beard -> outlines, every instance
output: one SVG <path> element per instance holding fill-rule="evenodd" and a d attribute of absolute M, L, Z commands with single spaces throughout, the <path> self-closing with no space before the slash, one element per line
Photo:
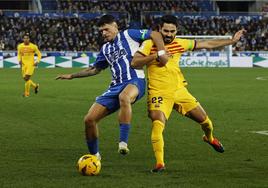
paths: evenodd
<path fill-rule="evenodd" d="M 164 43 L 171 43 L 174 39 L 176 37 L 169 37 L 165 36 L 164 39 Z"/>

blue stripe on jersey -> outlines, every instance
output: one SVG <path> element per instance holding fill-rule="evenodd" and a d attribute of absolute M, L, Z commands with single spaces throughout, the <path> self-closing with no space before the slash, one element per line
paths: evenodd
<path fill-rule="evenodd" d="M 125 82 L 131 79 L 138 78 L 144 78 L 144 72 L 141 70 L 137 70 L 130 67 L 130 64 L 132 60 L 134 53 L 138 50 L 140 43 L 133 39 L 130 34 L 129 32 L 132 32 L 132 37 L 135 33 L 135 37 L 138 38 L 138 33 L 142 38 L 142 33 L 138 30 L 126 30 L 123 32 L 118 33 L 114 41 L 105 43 L 103 46 L 102 51 L 104 56 L 108 63 L 109 63 L 113 79 L 112 81 L 112 85 L 115 85 L 120 83 Z"/>
<path fill-rule="evenodd" d="M 133 51 L 135 51 L 134 53 L 138 50 L 139 46 L 139 43 L 135 41 L 131 41 L 131 39 L 129 35 L 128 36 L 128 32 L 127 30 L 122 33 L 122 38 L 126 41 L 127 41 L 128 46 L 127 44 L 125 47 L 128 52 L 130 52 L 127 57 L 126 60 L 125 60 L 129 67 L 131 62 L 132 61 L 133 55 L 132 56 Z M 130 77 L 137 77 L 137 75 L 134 69 L 130 68 L 129 71 Z M 131 46 L 131 43 L 135 44 Z M 132 50 L 131 48 L 132 46 Z"/>
<path fill-rule="evenodd" d="M 124 46 L 122 46 L 124 45 L 119 43 L 119 49 L 122 48 L 126 49 L 127 55 L 122 57 L 123 59 L 122 63 L 120 64 L 122 68 L 122 80 L 130 80 L 131 78 L 135 78 L 136 75 L 131 75 L 130 72 L 132 68 L 130 66 L 130 61 L 132 60 L 131 53 L 129 53 L 130 51 L 129 44 L 126 42 Z M 121 32 L 120 34 L 119 32 L 118 39 L 120 41 L 127 41 L 125 37 L 123 32 Z"/>
<path fill-rule="evenodd" d="M 113 80 L 117 79 L 116 78 L 116 73 L 115 75 L 116 72 L 113 65 L 111 64 L 110 64 L 105 55 L 104 55 L 106 59 L 110 66 L 111 73 L 112 73 Z M 103 54 L 109 54 L 110 53 L 108 43 L 106 43 L 105 45 L 104 43 L 103 50 Z"/>

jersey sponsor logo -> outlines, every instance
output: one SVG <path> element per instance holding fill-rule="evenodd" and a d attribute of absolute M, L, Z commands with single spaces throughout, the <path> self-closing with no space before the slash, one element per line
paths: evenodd
<path fill-rule="evenodd" d="M 108 62 L 113 62 L 118 60 L 124 57 L 125 55 L 126 57 L 128 53 L 127 52 L 124 48 L 118 50 L 111 52 L 113 53 L 107 54 L 107 59 L 110 61 Z"/>

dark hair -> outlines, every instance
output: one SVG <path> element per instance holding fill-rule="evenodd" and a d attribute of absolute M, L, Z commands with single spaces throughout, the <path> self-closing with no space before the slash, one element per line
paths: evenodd
<path fill-rule="evenodd" d="M 26 32 L 23 36 L 24 38 L 26 36 L 30 38 L 30 34 Z"/>
<path fill-rule="evenodd" d="M 161 17 L 160 24 L 161 28 L 164 24 L 164 23 L 173 24 L 177 27 L 178 27 L 178 20 L 175 16 L 171 15 L 165 15 Z"/>
<path fill-rule="evenodd" d="M 112 24 L 110 23 L 116 22 L 116 20 L 114 16 L 110 15 L 103 15 L 99 20 L 97 24 L 98 27 L 102 26 L 106 24 Z"/>

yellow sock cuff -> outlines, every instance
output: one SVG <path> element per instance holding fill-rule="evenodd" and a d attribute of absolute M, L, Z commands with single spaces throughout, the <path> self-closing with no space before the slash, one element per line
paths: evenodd
<path fill-rule="evenodd" d="M 164 123 L 159 120 L 154 120 L 152 123 L 153 126 L 157 125 L 155 126 L 160 125 L 164 130 L 164 125 L 165 127 Z"/>
<path fill-rule="evenodd" d="M 203 122 L 200 123 L 201 125 L 206 124 L 212 124 L 211 121 L 207 115 L 206 118 Z"/>
<path fill-rule="evenodd" d="M 213 126 L 211 121 L 207 115 L 206 120 L 201 123 L 200 124 L 206 136 L 210 142 L 212 142 L 214 138 L 213 137 L 212 130 L 213 132 Z"/>

